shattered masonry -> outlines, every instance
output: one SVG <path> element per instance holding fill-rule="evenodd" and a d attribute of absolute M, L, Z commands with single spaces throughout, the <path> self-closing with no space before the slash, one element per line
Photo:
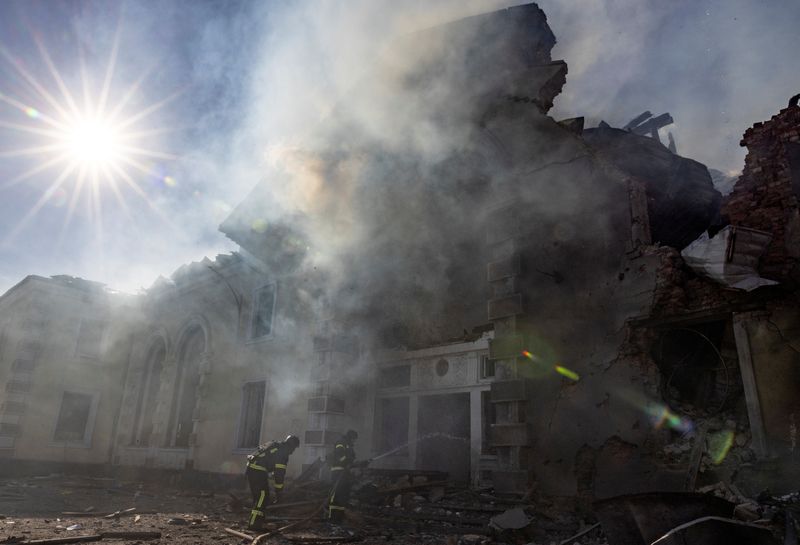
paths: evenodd
<path fill-rule="evenodd" d="M 797 293 L 800 246 L 800 109 L 796 104 L 746 131 L 742 144 L 749 148 L 744 171 L 729 197 L 722 199 L 704 165 L 676 154 L 654 137 L 667 114 L 620 129 L 607 126 L 584 129 L 582 118 L 557 122 L 546 114 L 566 81 L 567 65 L 549 56 L 556 41 L 537 5 L 531 4 L 450 23 L 397 43 L 397 54 L 357 88 L 299 156 L 306 167 L 325 180 L 306 213 L 263 221 L 270 204 L 268 182 L 260 183 L 219 228 L 243 250 L 186 265 L 136 298 L 124 298 L 78 279 L 28 277 L 0 298 L 1 454 L 12 461 L 2 471 L 21 471 L 28 463 L 112 465 L 120 473 L 152 468 L 217 478 L 241 473 L 245 454 L 261 441 L 291 433 L 302 434 L 304 467 L 325 456 L 342 430 L 358 429 L 360 457 L 383 455 L 375 468 L 445 471 L 455 480 L 494 487 L 499 492 L 575 497 L 582 502 L 631 492 L 698 489 L 726 478 L 748 494 L 798 481 L 796 426 L 800 418 Z M 714 234 L 727 225 L 772 235 L 756 272 L 780 284 L 745 292 L 712 281 L 685 264 L 680 252 L 710 229 Z M 398 128 L 388 143 L 360 124 L 358 105 L 370 104 Z M 421 117 L 444 143 L 458 135 L 457 145 L 432 150 L 418 130 Z M 356 223 L 354 240 L 324 238 Z M 459 101 L 438 90 L 459 89 Z M 313 251 L 331 251 L 318 262 Z"/>

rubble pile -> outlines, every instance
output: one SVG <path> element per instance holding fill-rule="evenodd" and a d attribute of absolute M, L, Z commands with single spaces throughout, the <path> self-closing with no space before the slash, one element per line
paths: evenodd
<path fill-rule="evenodd" d="M 255 542 L 266 544 L 365 542 L 370 543 L 473 545 L 503 544 L 614 545 L 650 545 L 642 536 L 657 537 L 678 526 L 679 530 L 713 517 L 716 524 L 736 524 L 760 537 L 753 543 L 784 543 L 796 545 L 796 521 L 800 516 L 800 492 L 775 496 L 766 491 L 749 495 L 727 480 L 700 487 L 698 493 L 649 493 L 598 500 L 590 511 L 579 509 L 567 498 L 499 497 L 490 489 L 473 489 L 411 473 L 394 479 L 367 475 L 360 479 L 344 526 L 327 524 L 322 513 L 329 484 L 323 481 L 290 482 L 281 503 L 266 506 L 266 529 L 260 537 L 246 530 L 249 494 L 240 488 L 231 491 L 190 489 L 160 484 L 60 475 L 3 481 L 0 502 L 0 544 L 52 545 L 97 541 L 140 543 L 163 541 L 185 545 L 209 542 L 228 544 Z M 664 450 L 678 457 L 692 450 L 697 434 Z M 634 528 L 630 522 L 631 513 L 638 517 Z M 746 443 L 737 447 L 745 453 Z"/>

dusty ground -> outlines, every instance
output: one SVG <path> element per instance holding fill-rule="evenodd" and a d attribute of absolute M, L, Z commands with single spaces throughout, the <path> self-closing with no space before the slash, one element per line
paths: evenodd
<path fill-rule="evenodd" d="M 143 544 L 153 543 L 242 545 L 243 541 L 223 531 L 226 527 L 245 532 L 249 494 L 244 490 L 230 491 L 244 502 L 232 502 L 229 494 L 184 489 L 155 483 L 121 482 L 114 479 L 53 475 L 39 478 L 0 479 L 0 544 L 114 532 L 160 532 L 160 537 L 145 540 L 104 537 L 102 542 Z M 549 521 L 535 539 L 497 541 L 492 537 L 488 525 L 489 518 L 509 508 L 509 504 L 470 490 L 448 491 L 444 497 L 430 501 L 425 491 L 386 496 L 379 500 L 358 503 L 344 528 L 333 527 L 322 521 L 320 513 L 310 521 L 265 541 L 269 544 L 344 542 L 411 544 L 477 545 L 483 543 L 556 543 L 573 533 L 575 522 Z M 268 512 L 267 520 L 270 530 L 304 519 L 318 510 L 325 493 L 323 483 L 302 490 L 296 489 L 287 494 L 282 507 Z M 584 545 L 603 541 L 601 535 L 579 541 Z M 304 503 L 293 507 L 286 507 L 290 503 Z"/>

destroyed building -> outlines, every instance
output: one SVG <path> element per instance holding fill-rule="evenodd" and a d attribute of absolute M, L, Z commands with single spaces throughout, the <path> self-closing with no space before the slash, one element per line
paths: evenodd
<path fill-rule="evenodd" d="M 374 468 L 442 470 L 458 481 L 489 485 L 500 491 L 593 499 L 642 490 L 683 490 L 703 483 L 704 473 L 733 472 L 731 459 L 752 464 L 733 477 L 764 479 L 758 463 L 768 461 L 777 487 L 795 455 L 798 374 L 796 302 L 800 107 L 795 103 L 770 120 L 747 131 L 742 143 L 749 149 L 744 172 L 730 195 L 722 199 L 704 165 L 674 153 L 657 139 L 659 121 L 640 120 L 621 130 L 604 125 L 584 130 L 581 118 L 558 122 L 547 115 L 566 80 L 567 64 L 550 58 L 555 41 L 542 10 L 533 3 L 457 21 L 398 40 L 301 149 L 293 151 L 281 176 L 262 181 L 219 228 L 242 248 L 238 253 L 185 266 L 138 297 L 128 347 L 109 363 L 119 373 L 101 400 L 116 401 L 118 417 L 103 428 L 98 420 L 90 446 L 105 455 L 85 460 L 71 451 L 52 461 L 104 463 L 126 468 L 150 467 L 226 474 L 239 473 L 248 450 L 270 438 L 303 431 L 303 464 L 325 457 L 336 438 L 349 427 L 359 430 L 358 456 L 375 457 Z M 23 438 L 37 421 L 28 408 L 15 419 L 4 416 L 2 436 Z M 276 215 L 272 201 L 277 185 L 298 188 L 297 208 Z M 35 452 L 21 441 L 5 438 L 10 458 L 30 461 Z M 58 409 L 42 407 L 41 419 L 55 425 Z M 12 384 L 10 356 L 3 352 L 3 379 Z M 4 409 L 18 401 L 5 387 Z"/>

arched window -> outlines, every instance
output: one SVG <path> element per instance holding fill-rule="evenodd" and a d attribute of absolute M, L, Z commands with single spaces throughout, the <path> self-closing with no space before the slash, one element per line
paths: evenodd
<path fill-rule="evenodd" d="M 148 351 L 139 386 L 136 410 L 131 440 L 131 445 L 149 446 L 152 435 L 154 413 L 161 382 L 161 377 L 166 351 L 166 346 L 163 339 L 159 339 L 152 344 Z"/>
<path fill-rule="evenodd" d="M 178 356 L 178 362 L 175 386 L 167 436 L 167 446 L 178 447 L 188 447 L 192 429 L 194 408 L 196 404 L 199 379 L 200 360 L 205 350 L 205 337 L 202 328 L 198 326 L 194 326 L 186 332 Z"/>

